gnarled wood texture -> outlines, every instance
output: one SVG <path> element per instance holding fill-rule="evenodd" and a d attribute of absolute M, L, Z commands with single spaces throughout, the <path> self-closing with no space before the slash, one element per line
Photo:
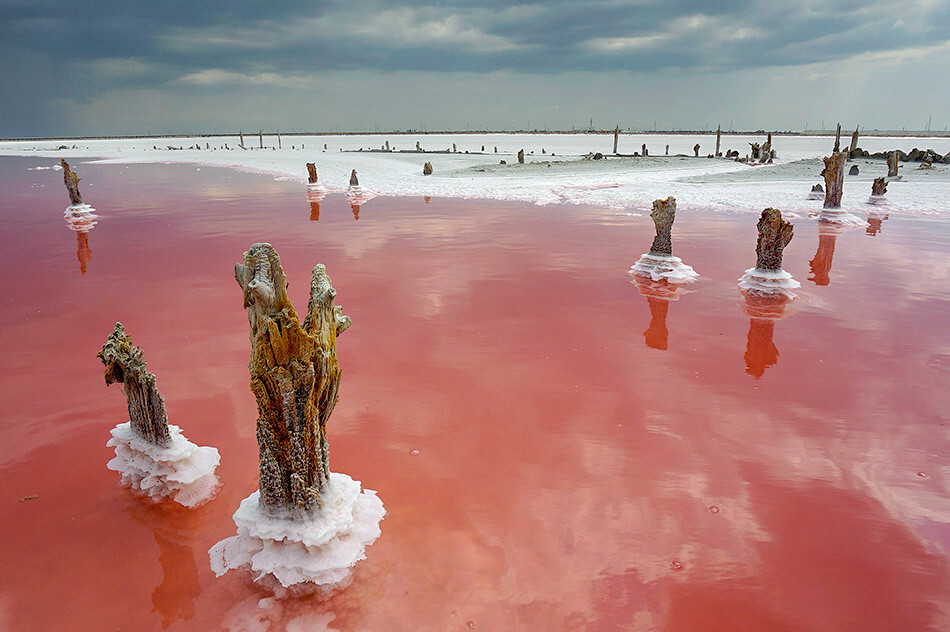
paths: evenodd
<path fill-rule="evenodd" d="M 840 208 L 843 190 L 844 176 L 844 169 L 848 154 L 845 152 L 835 152 L 831 156 L 822 158 L 825 166 L 821 173 L 824 178 L 825 184 L 825 200 L 823 206 L 825 208 Z"/>
<path fill-rule="evenodd" d="M 65 159 L 61 159 L 61 164 L 63 171 L 64 183 L 68 191 L 71 205 L 76 206 L 83 204 L 81 193 L 80 194 L 78 183 L 80 179 L 70 168 Z"/>
<path fill-rule="evenodd" d="M 655 224 L 656 234 L 651 247 L 651 254 L 663 254 L 672 255 L 671 236 L 671 231 L 672 225 L 675 219 L 676 205 L 676 199 L 671 196 L 663 201 L 659 199 L 654 201 L 651 216 Z"/>
<path fill-rule="evenodd" d="M 314 184 L 318 183 L 318 177 L 317 170 L 314 163 L 306 163 L 306 167 L 308 172 L 308 184 Z"/>
<path fill-rule="evenodd" d="M 132 429 L 147 441 L 165 447 L 171 443 L 164 400 L 157 388 L 155 375 L 146 372 L 146 365 L 141 348 L 133 345 L 122 324 L 118 322 L 114 326 L 114 330 L 97 356 L 105 366 L 104 377 L 107 385 L 114 383 L 123 383 L 128 404 L 128 410 Z"/>
<path fill-rule="evenodd" d="M 875 179 L 872 183 L 872 187 L 871 194 L 874 196 L 882 196 L 886 194 L 887 184 L 884 177 L 875 178 Z"/>
<path fill-rule="evenodd" d="M 244 263 L 235 265 L 235 277 L 244 292 L 244 306 L 248 311 L 252 349 L 250 361 L 251 388 L 258 402 L 257 436 L 259 447 L 259 475 L 260 501 L 267 514 L 301 516 L 321 507 L 320 493 L 324 490 L 329 474 L 326 423 L 337 401 L 341 374 L 336 355 L 336 339 L 350 324 L 350 319 L 342 315 L 340 307 L 333 304 L 336 293 L 322 263 L 313 268 L 307 318 L 302 325 L 286 294 L 287 282 L 276 250 L 268 243 L 256 243 L 244 255 Z"/>
<path fill-rule="evenodd" d="M 793 225 L 782 218 L 781 211 L 773 208 L 766 208 L 762 213 L 757 224 L 758 236 L 756 251 L 757 257 L 756 268 L 764 270 L 780 270 L 782 267 L 783 251 L 793 237 Z"/>

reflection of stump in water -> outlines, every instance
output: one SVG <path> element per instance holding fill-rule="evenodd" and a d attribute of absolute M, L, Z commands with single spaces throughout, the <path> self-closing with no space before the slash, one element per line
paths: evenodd
<path fill-rule="evenodd" d="M 361 206 L 360 204 L 354 204 L 356 203 L 352 204 L 351 205 L 351 210 L 353 214 L 355 220 L 358 220 Z"/>
<path fill-rule="evenodd" d="M 868 226 L 866 229 L 866 234 L 870 236 L 875 236 L 882 230 L 882 222 L 890 217 L 886 214 L 882 215 L 874 212 L 870 212 L 867 220 Z"/>
<path fill-rule="evenodd" d="M 667 350 L 669 333 L 667 328 L 666 321 L 670 302 L 677 300 L 686 290 L 682 284 L 675 284 L 663 279 L 654 281 L 646 277 L 634 275 L 633 279 L 641 295 L 646 297 L 650 309 L 651 319 L 649 326 L 644 332 L 645 344 L 652 349 Z"/>
<path fill-rule="evenodd" d="M 750 317 L 750 322 L 744 359 L 746 364 L 746 373 L 758 379 L 763 376 L 766 369 L 776 364 L 779 356 L 779 351 L 773 340 L 775 322 L 785 317 L 788 313 L 786 307 L 790 300 L 787 296 L 782 295 L 770 296 L 763 296 L 758 294 L 744 293 L 745 302 L 741 310 Z"/>
<path fill-rule="evenodd" d="M 77 231 L 77 256 L 80 266 L 81 275 L 85 275 L 87 269 L 87 265 L 91 258 L 92 252 L 89 245 L 88 231 Z"/>
<path fill-rule="evenodd" d="M 311 221 L 318 221 L 320 213 L 320 203 L 326 195 L 326 191 L 322 187 L 316 186 L 308 186 L 307 198 L 310 204 L 311 213 L 310 218 Z"/>
<path fill-rule="evenodd" d="M 827 286 L 830 282 L 830 272 L 832 265 L 837 235 L 833 234 L 819 234 L 819 242 L 818 249 L 814 257 L 809 264 L 813 276 L 808 279 L 820 286 Z"/>

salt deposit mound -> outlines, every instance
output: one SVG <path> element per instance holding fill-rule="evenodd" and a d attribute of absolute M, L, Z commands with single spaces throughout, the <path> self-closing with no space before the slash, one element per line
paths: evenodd
<path fill-rule="evenodd" d="M 684 264 L 680 258 L 672 255 L 649 253 L 644 253 L 631 268 L 630 272 L 635 275 L 651 279 L 653 281 L 665 280 L 674 284 L 693 283 L 699 276 L 691 266 Z"/>
<path fill-rule="evenodd" d="M 381 535 L 379 524 L 386 512 L 375 491 L 361 489 L 361 483 L 342 473 L 330 473 L 326 489 L 321 496 L 322 506 L 309 517 L 272 516 L 265 513 L 259 501 L 259 490 L 243 500 L 233 517 L 238 534 L 218 542 L 209 551 L 212 570 L 219 576 L 233 569 L 243 569 L 250 573 L 254 581 L 271 589 L 278 595 L 344 587 L 350 581 L 353 566 L 365 557 L 365 549 Z"/>
<path fill-rule="evenodd" d="M 792 300 L 798 296 L 790 291 L 801 286 L 800 282 L 796 281 L 789 273 L 781 269 L 777 270 L 768 270 L 757 268 L 752 268 L 747 270 L 743 276 L 739 278 L 738 286 L 743 291 L 754 294 L 767 296 L 776 295 L 784 295 Z"/>
<path fill-rule="evenodd" d="M 120 473 L 122 483 L 156 501 L 171 500 L 189 508 L 197 507 L 206 503 L 216 495 L 219 485 L 215 470 L 220 461 L 219 451 L 215 447 L 198 446 L 187 439 L 176 425 L 168 425 L 170 440 L 167 448 L 146 440 L 133 430 L 129 421 L 118 425 L 111 431 L 112 437 L 106 445 L 115 448 L 116 456 L 106 464 L 108 468 Z"/>

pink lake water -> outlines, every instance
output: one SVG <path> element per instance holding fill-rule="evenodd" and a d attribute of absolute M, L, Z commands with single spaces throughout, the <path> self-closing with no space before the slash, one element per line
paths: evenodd
<path fill-rule="evenodd" d="M 674 252 L 702 276 L 683 294 L 633 281 L 627 271 L 653 241 L 653 221 L 605 209 L 379 197 L 355 210 L 338 194 L 313 207 L 301 185 L 222 169 L 177 165 L 75 165 L 85 198 L 102 217 L 88 234 L 71 232 L 61 217 L 68 202 L 59 171 L 27 169 L 54 161 L 0 158 L 0 507 L 0 630 L 929 630 L 950 629 L 950 264 L 950 220 L 896 216 L 838 235 L 820 235 L 815 222 L 799 217 L 783 266 L 802 284 L 799 299 L 784 306 L 746 304 L 735 284 L 755 262 L 756 213 L 680 212 L 673 229 Z M 297 309 L 305 309 L 312 265 L 325 263 L 352 327 L 340 337 L 341 397 L 328 427 L 332 467 L 377 490 L 389 513 L 350 586 L 332 596 L 273 600 L 237 571 L 215 579 L 206 550 L 236 530 L 230 515 L 257 486 L 256 406 L 248 385 L 248 324 L 232 265 L 257 240 L 277 246 Z M 96 354 L 118 319 L 142 349 L 175 422 L 193 442 L 220 449 L 222 490 L 216 499 L 194 512 L 152 503 L 125 490 L 107 464 L 109 430 L 128 417 L 121 387 L 106 387 Z"/>

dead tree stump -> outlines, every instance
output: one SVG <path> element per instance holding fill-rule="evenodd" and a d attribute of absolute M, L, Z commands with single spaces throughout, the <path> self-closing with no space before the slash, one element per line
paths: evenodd
<path fill-rule="evenodd" d="M 306 163 L 306 167 L 308 172 L 308 184 L 314 184 L 318 183 L 318 176 L 316 168 L 314 163 Z"/>
<path fill-rule="evenodd" d="M 720 154 L 721 129 L 721 125 L 717 127 L 716 140 L 715 151 L 715 155 L 717 158 Z"/>
<path fill-rule="evenodd" d="M 240 145 L 242 148 L 243 150 L 244 146 L 244 143 L 243 132 L 241 131 L 239 131 L 240 141 Z"/>
<path fill-rule="evenodd" d="M 431 175 L 433 172 L 433 168 L 431 162 L 427 161 L 424 165 L 423 170 L 423 175 Z"/>
<path fill-rule="evenodd" d="M 769 132 L 766 142 L 762 146 L 760 150 L 759 162 L 764 163 L 768 161 L 771 157 L 771 144 L 772 136 Z"/>
<path fill-rule="evenodd" d="M 841 125 L 839 122 L 837 125 L 835 141 L 833 153 L 838 153 L 840 150 L 840 145 Z"/>
<path fill-rule="evenodd" d="M 351 172 L 351 174 L 349 182 L 350 186 L 359 186 L 359 183 L 356 170 L 354 168 Z"/>
<path fill-rule="evenodd" d="M 255 243 L 244 255 L 244 264 L 235 264 L 235 277 L 242 289 L 250 325 L 251 353 L 250 364 L 251 386 L 258 403 L 257 437 L 259 446 L 259 482 L 261 506 L 269 515 L 301 517 L 321 507 L 320 493 L 325 489 L 329 475 L 326 424 L 337 402 L 341 374 L 336 355 L 336 338 L 352 324 L 333 303 L 336 293 L 322 263 L 315 266 L 312 273 L 308 313 L 302 326 L 286 294 L 287 282 L 276 250 L 268 243 Z"/>
<path fill-rule="evenodd" d="M 616 154 L 618 153 L 619 133 L 619 126 L 617 126 L 614 131 L 613 148 L 613 153 Z"/>
<path fill-rule="evenodd" d="M 263 145 L 262 130 L 259 130 L 259 139 L 260 147 L 262 150 L 264 146 Z"/>
<path fill-rule="evenodd" d="M 761 153 L 761 146 L 757 143 L 750 143 L 750 156 L 752 161 L 758 160 Z"/>
<path fill-rule="evenodd" d="M 886 181 L 884 177 L 880 177 L 875 179 L 872 183 L 871 196 L 882 196 L 886 195 L 887 185 Z"/>
<path fill-rule="evenodd" d="M 763 211 L 757 224 L 758 232 L 758 237 L 756 249 L 757 259 L 756 268 L 763 270 L 780 270 L 782 267 L 783 251 L 793 237 L 793 225 L 782 218 L 781 211 L 773 208 L 768 208 Z"/>
<path fill-rule="evenodd" d="M 63 172 L 64 183 L 67 189 L 71 205 L 76 206 L 83 204 L 82 197 L 79 188 L 78 183 L 81 179 L 70 168 L 65 159 L 61 159 L 61 164 Z"/>
<path fill-rule="evenodd" d="M 642 150 L 642 155 L 644 156 L 648 156 L 648 150 L 646 144 L 644 143 L 641 148 Z"/>
<path fill-rule="evenodd" d="M 697 157 L 699 156 L 700 145 L 698 142 L 693 148 L 694 152 L 694 156 Z"/>
<path fill-rule="evenodd" d="M 133 345 L 122 324 L 117 321 L 113 332 L 97 355 L 105 366 L 104 378 L 107 385 L 114 383 L 123 383 L 128 405 L 128 410 L 132 429 L 140 436 L 149 442 L 166 448 L 171 443 L 164 400 L 157 388 L 155 375 L 146 372 L 146 365 L 141 348 Z"/>
<path fill-rule="evenodd" d="M 889 153 L 887 158 L 888 172 L 887 177 L 895 177 L 898 175 L 899 161 L 899 154 L 896 150 Z"/>
<path fill-rule="evenodd" d="M 821 173 L 824 178 L 825 184 L 825 198 L 823 208 L 840 208 L 843 190 L 844 176 L 844 168 L 847 158 L 847 152 L 837 152 L 823 159 L 825 166 Z"/>
<path fill-rule="evenodd" d="M 859 132 L 859 128 L 857 126 L 853 132 L 849 149 L 849 156 L 856 150 L 858 141 Z"/>
<path fill-rule="evenodd" d="M 659 199 L 654 201 L 651 216 L 655 224 L 656 234 L 651 247 L 650 254 L 667 255 L 672 255 L 671 234 L 672 225 L 675 219 L 676 205 L 676 199 L 671 196 L 664 200 Z"/>
<path fill-rule="evenodd" d="M 524 164 L 525 162 L 525 157 L 524 150 L 522 149 L 520 150 L 519 150 L 517 155 L 518 163 L 520 164 Z"/>

